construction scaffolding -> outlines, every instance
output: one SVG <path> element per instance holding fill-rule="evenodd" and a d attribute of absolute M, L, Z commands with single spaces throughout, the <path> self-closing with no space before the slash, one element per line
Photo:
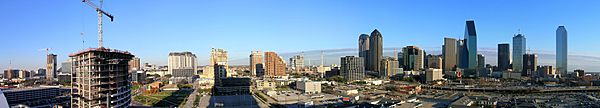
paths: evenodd
<path fill-rule="evenodd" d="M 93 48 L 85 50 L 69 55 L 71 57 L 73 74 L 72 72 L 72 108 L 127 108 L 131 101 L 130 78 L 128 72 L 128 63 L 134 56 L 128 52 L 104 48 L 100 47 L 101 48 Z"/>

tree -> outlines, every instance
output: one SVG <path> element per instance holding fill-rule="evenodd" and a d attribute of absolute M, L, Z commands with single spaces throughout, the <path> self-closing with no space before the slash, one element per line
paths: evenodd
<path fill-rule="evenodd" d="M 343 83 L 347 82 L 347 79 L 343 78 L 345 77 L 339 76 L 334 76 L 326 79 L 329 81 L 333 81 Z"/>

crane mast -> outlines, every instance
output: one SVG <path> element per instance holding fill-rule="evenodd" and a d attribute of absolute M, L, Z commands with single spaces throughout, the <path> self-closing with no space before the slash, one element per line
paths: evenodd
<path fill-rule="evenodd" d="M 103 0 L 100 0 L 100 6 L 98 6 L 93 3 L 89 0 L 83 0 L 82 2 L 86 3 L 88 5 L 96 10 L 98 15 L 98 40 L 99 48 L 102 48 L 103 46 L 103 32 L 102 28 L 103 21 L 102 19 L 103 15 L 106 15 L 110 20 L 112 23 L 114 20 L 114 16 L 113 16 L 107 12 L 101 9 L 102 8 L 102 4 Z"/>

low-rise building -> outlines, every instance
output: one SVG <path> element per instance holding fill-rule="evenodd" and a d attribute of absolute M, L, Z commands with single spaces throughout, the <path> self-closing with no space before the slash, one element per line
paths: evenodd
<path fill-rule="evenodd" d="M 321 93 L 321 84 L 320 82 L 308 81 L 296 81 L 296 89 L 297 89 L 304 93 L 311 94 Z"/>
<path fill-rule="evenodd" d="M 274 90 L 277 86 L 276 82 L 267 80 L 256 80 L 255 82 L 255 86 L 257 90 Z"/>
<path fill-rule="evenodd" d="M 427 69 L 426 72 L 425 77 L 426 75 L 426 80 L 427 82 L 432 81 L 441 80 L 443 76 L 442 69 L 437 69 L 429 68 L 431 69 Z"/>
<path fill-rule="evenodd" d="M 70 89 L 66 89 L 57 87 L 37 87 L 33 88 L 22 88 L 6 89 L 2 90 L 3 93 L 10 107 L 18 107 L 18 106 L 27 108 L 29 107 L 33 108 L 40 107 L 70 107 L 70 96 L 68 96 Z"/>

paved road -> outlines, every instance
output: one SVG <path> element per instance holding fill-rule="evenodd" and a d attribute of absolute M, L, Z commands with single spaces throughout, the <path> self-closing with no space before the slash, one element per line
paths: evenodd
<path fill-rule="evenodd" d="M 182 108 L 193 108 L 194 106 L 194 101 L 196 97 L 196 96 L 198 93 L 198 88 L 197 90 L 198 85 L 197 81 L 194 81 L 193 86 L 194 91 L 191 93 L 189 95 L 185 104 Z"/>

